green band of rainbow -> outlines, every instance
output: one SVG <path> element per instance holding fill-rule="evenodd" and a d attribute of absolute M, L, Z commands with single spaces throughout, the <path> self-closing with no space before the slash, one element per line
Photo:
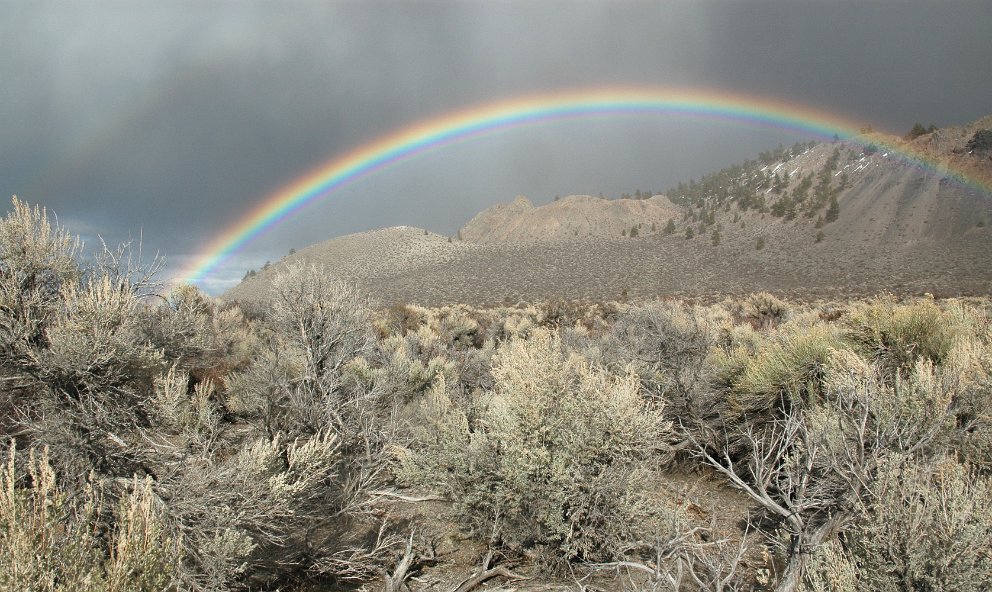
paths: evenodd
<path fill-rule="evenodd" d="M 528 96 L 481 105 L 420 122 L 362 146 L 321 166 L 269 196 L 206 246 L 202 255 L 180 275 L 180 281 L 195 283 L 202 280 L 232 254 L 303 206 L 373 172 L 420 153 L 472 137 L 510 128 L 563 119 L 602 116 L 634 116 L 681 115 L 748 122 L 753 125 L 792 130 L 827 138 L 837 136 L 847 139 L 856 135 L 860 126 L 855 122 L 818 110 L 765 98 L 711 90 L 686 89 L 608 88 Z M 923 158 L 892 146 L 883 146 L 900 157 L 926 166 Z M 988 194 L 990 188 L 959 174 L 962 182 Z"/>

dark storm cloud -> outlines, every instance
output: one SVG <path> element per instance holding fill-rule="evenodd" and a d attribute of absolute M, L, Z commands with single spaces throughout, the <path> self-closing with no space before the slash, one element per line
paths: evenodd
<path fill-rule="evenodd" d="M 917 121 L 945 125 L 967 122 L 992 110 L 992 48 L 985 28 L 992 20 L 989 2 L 756 2 L 752 1 L 618 2 L 575 2 L 11 2 L 2 4 L 0 68 L 0 180 L 4 193 L 46 205 L 87 235 L 102 234 L 113 242 L 141 232 L 148 248 L 165 251 L 174 263 L 181 262 L 269 194 L 336 155 L 416 121 L 470 105 L 537 91 L 611 85 L 698 85 L 759 94 L 827 110 L 897 132 Z M 391 224 L 411 224 L 450 234 L 479 208 L 524 192 L 539 200 L 576 192 L 613 195 L 639 188 L 657 190 L 797 137 L 783 132 L 677 121 L 549 126 L 505 134 L 419 157 L 349 187 L 251 245 L 222 277 L 233 278 L 287 250 L 343 233 Z"/>

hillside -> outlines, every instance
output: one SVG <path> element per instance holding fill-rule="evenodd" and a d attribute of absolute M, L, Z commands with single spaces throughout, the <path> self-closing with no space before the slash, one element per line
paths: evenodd
<path fill-rule="evenodd" d="M 400 301 L 431 305 L 461 302 L 475 304 L 546 300 L 555 298 L 591 300 L 669 296 L 712 298 L 762 290 L 803 298 L 862 295 L 888 291 L 907 294 L 963 295 L 988 294 L 992 275 L 992 197 L 946 175 L 949 165 L 976 178 L 992 178 L 991 142 L 992 116 L 964 127 L 940 129 L 905 143 L 898 139 L 872 135 L 857 142 L 802 144 L 763 153 L 760 158 L 727 168 L 646 200 L 570 196 L 538 207 L 523 197 L 485 210 L 468 222 L 453 240 L 418 229 L 401 227 L 341 237 L 304 249 L 230 291 L 224 298 L 249 300 L 263 298 L 273 273 L 292 261 L 321 263 L 331 274 L 355 282 L 385 303 Z M 901 143 L 933 160 L 929 166 L 891 158 L 884 147 Z"/>
<path fill-rule="evenodd" d="M 664 227 L 668 220 L 679 217 L 680 211 L 664 196 L 655 196 L 645 200 L 624 199 L 610 200 L 588 196 L 572 195 L 536 208 L 526 197 L 519 196 L 509 204 L 498 204 L 478 214 L 459 231 L 458 236 L 464 241 L 482 244 L 517 244 L 540 241 L 613 237 L 627 233 L 634 228 L 650 227 L 656 230 Z"/>
<path fill-rule="evenodd" d="M 407 226 L 400 226 L 369 231 L 336 238 L 304 248 L 260 271 L 256 277 L 249 278 L 225 294 L 225 298 L 241 300 L 259 300 L 267 297 L 271 278 L 292 263 L 304 262 L 322 267 L 334 276 L 369 287 L 389 284 L 394 277 L 417 272 L 421 268 L 431 269 L 450 265 L 453 260 L 478 249 L 476 245 L 460 241 L 452 241 L 447 237 L 421 229 Z"/>

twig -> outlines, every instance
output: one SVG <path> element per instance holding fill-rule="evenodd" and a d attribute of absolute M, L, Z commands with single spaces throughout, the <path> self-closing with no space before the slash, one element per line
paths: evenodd
<path fill-rule="evenodd" d="M 389 491 L 381 490 L 379 491 L 373 491 L 369 492 L 369 495 L 374 496 L 387 497 L 397 499 L 401 501 L 415 503 L 429 501 L 445 501 L 444 497 L 432 495 L 420 497 L 408 496 Z"/>
<path fill-rule="evenodd" d="M 406 575 L 412 563 L 413 557 L 413 545 L 414 533 L 411 532 L 404 555 L 397 566 L 392 575 L 384 574 L 384 592 L 395 592 L 399 591 L 406 579 Z"/>
<path fill-rule="evenodd" d="M 503 566 L 490 569 L 481 572 L 465 581 L 457 588 L 452 592 L 468 592 L 484 582 L 494 577 L 501 576 L 513 580 L 524 580 L 531 579 L 515 573 Z"/>

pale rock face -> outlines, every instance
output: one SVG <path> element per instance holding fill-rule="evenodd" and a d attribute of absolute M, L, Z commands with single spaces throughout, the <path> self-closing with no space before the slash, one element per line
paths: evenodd
<path fill-rule="evenodd" d="M 636 226 L 636 235 L 659 231 L 668 220 L 677 216 L 680 211 L 664 196 L 660 195 L 644 200 L 621 199 L 611 200 L 585 195 L 571 195 L 542 206 L 535 206 L 525 197 L 519 196 L 508 204 L 499 204 L 481 212 L 460 230 L 462 240 L 480 244 L 522 244 L 538 242 L 586 240 L 590 238 L 614 238 L 629 235 Z"/>

